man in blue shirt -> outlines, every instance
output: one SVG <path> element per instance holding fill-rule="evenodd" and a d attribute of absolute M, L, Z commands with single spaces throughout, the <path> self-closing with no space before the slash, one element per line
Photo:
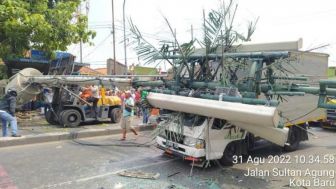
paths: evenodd
<path fill-rule="evenodd" d="M 123 114 L 121 122 L 122 133 L 122 137 L 121 140 L 125 140 L 126 138 L 127 129 L 129 129 L 136 135 L 138 135 L 134 128 L 132 126 L 132 118 L 134 111 L 133 112 L 134 104 L 134 100 L 131 95 L 131 93 L 130 91 L 126 91 L 125 94 L 125 98 L 123 102 Z"/>

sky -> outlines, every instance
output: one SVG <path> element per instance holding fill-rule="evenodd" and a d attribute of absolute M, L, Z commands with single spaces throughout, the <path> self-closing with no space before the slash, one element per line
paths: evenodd
<path fill-rule="evenodd" d="M 244 32 L 248 21 L 252 21 L 258 18 L 256 29 L 251 41 L 255 43 L 289 41 L 295 41 L 302 37 L 303 40 L 303 46 L 302 50 L 307 50 L 325 45 L 329 46 L 313 51 L 329 54 L 329 66 L 336 66 L 336 1 L 332 0 L 252 0 L 236 0 L 238 7 L 236 21 L 235 19 L 236 26 Z M 192 24 L 194 37 L 202 37 L 202 26 L 203 10 L 207 12 L 212 9 L 217 9 L 220 0 L 125 0 L 126 29 L 126 33 L 129 33 L 129 24 L 127 20 L 132 19 L 133 23 L 139 28 L 145 38 L 155 45 L 158 45 L 158 41 L 164 39 L 172 39 L 172 35 L 164 20 L 164 16 L 169 20 L 170 24 L 176 31 L 177 37 L 180 43 L 186 42 L 191 39 L 191 26 Z M 89 21 L 89 29 L 96 31 L 97 35 L 93 40 L 94 45 L 83 44 L 83 62 L 90 63 L 92 68 L 106 67 L 106 60 L 113 57 L 112 18 L 112 11 L 111 0 L 87 0 L 87 4 L 83 4 L 82 8 L 82 12 L 87 12 Z M 122 63 L 125 63 L 125 58 L 123 38 L 123 4 L 124 0 L 114 0 L 114 6 L 116 49 L 116 60 Z M 131 46 L 127 46 L 127 64 L 138 64 L 143 65 L 143 63 L 136 55 Z M 76 62 L 80 60 L 80 44 L 69 45 L 68 51 L 77 56 Z M 163 70 L 167 69 L 166 65 L 160 65 Z M 154 66 L 154 64 L 145 66 Z"/>

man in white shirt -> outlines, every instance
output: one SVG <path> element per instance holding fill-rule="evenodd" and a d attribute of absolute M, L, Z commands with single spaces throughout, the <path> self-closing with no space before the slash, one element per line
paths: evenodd
<path fill-rule="evenodd" d="M 99 99 L 100 99 L 99 88 L 98 86 L 93 85 L 90 87 L 92 92 L 92 96 L 90 97 L 89 102 L 92 102 L 93 104 L 93 109 L 95 114 L 95 118 L 99 117 L 98 116 L 98 109 L 97 107 Z"/>

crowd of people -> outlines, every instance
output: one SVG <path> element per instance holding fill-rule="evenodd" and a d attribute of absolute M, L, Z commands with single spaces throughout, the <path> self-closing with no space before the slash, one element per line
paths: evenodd
<path fill-rule="evenodd" d="M 140 87 L 136 89 L 132 88 L 129 90 L 112 90 L 108 89 L 104 91 L 105 96 L 117 96 L 121 99 L 122 105 L 122 117 L 120 125 L 122 130 L 122 136 L 121 140 L 125 140 L 126 136 L 127 130 L 131 130 L 136 136 L 137 134 L 134 128 L 132 121 L 135 115 L 139 118 L 142 116 L 142 124 L 140 125 L 145 125 L 150 124 L 155 126 L 157 122 L 157 119 L 159 115 L 159 109 L 154 108 L 150 108 L 146 106 L 144 106 L 142 102 L 143 102 L 148 94 L 148 92 Z M 91 103 L 92 102 L 96 113 L 98 99 L 102 96 L 101 91 L 97 86 L 92 86 L 88 85 L 83 87 L 79 96 L 84 100 Z"/>
<path fill-rule="evenodd" d="M 82 100 L 88 103 L 92 103 L 93 108 L 96 119 L 98 115 L 98 109 L 97 105 L 100 98 L 103 96 L 117 96 L 121 99 L 122 105 L 121 107 L 122 111 L 122 119 L 120 124 L 122 131 L 122 136 L 121 140 L 125 140 L 127 130 L 131 130 L 136 136 L 138 134 L 135 130 L 133 126 L 132 120 L 136 115 L 139 119 L 142 115 L 142 125 L 148 125 L 146 124 L 156 125 L 159 114 L 159 109 L 149 107 L 143 104 L 148 94 L 148 92 L 140 87 L 136 89 L 132 88 L 126 91 L 124 90 L 103 90 L 97 86 L 93 85 L 86 85 L 81 88 L 79 96 Z M 17 92 L 13 89 L 9 89 L 4 97 L 0 101 L 0 118 L 2 122 L 2 136 L 8 136 L 7 129 L 9 125 L 12 131 L 11 137 L 18 137 L 22 136 L 18 134 L 18 128 L 17 121 L 15 117 L 16 100 Z M 51 104 L 53 96 L 53 91 L 49 88 L 43 88 L 44 104 L 44 112 L 51 108 Z"/>

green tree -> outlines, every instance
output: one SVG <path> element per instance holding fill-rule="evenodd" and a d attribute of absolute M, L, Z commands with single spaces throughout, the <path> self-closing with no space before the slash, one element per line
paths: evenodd
<path fill-rule="evenodd" d="M 150 63 L 157 62 L 159 65 L 163 60 L 171 65 L 177 81 L 181 75 L 184 75 L 193 76 L 195 80 L 204 80 L 208 81 L 213 80 L 221 68 L 225 80 L 227 80 L 222 82 L 226 84 L 232 84 L 226 78 L 231 78 L 227 75 L 236 75 L 238 68 L 246 67 L 246 64 L 235 60 L 229 62 L 223 58 L 222 63 L 218 65 L 214 72 L 212 74 L 210 67 L 211 62 L 208 59 L 208 55 L 220 50 L 223 52 L 235 52 L 237 46 L 233 46 L 242 42 L 250 41 L 255 30 L 258 19 L 254 21 L 249 21 L 244 32 L 241 31 L 235 21 L 238 4 L 233 0 L 221 0 L 218 8 L 209 11 L 207 14 L 203 10 L 203 37 L 198 39 L 196 38 L 188 42 L 180 43 L 177 39 L 174 31 L 167 18 L 163 17 L 170 31 L 172 39 L 170 40 L 161 40 L 158 47 L 145 39 L 136 25 L 135 25 L 130 18 L 130 30 L 131 44 L 139 57 L 141 59 L 146 63 Z M 193 54 L 196 48 L 200 48 L 197 50 L 204 50 L 205 59 L 200 61 L 201 71 L 194 73 L 192 66 L 194 65 L 189 62 L 189 57 Z M 174 55 L 179 55 L 179 58 L 175 58 L 174 61 L 169 57 Z M 182 74 L 186 70 L 187 72 Z"/>
<path fill-rule="evenodd" d="M 87 25 L 87 17 L 78 13 L 77 9 L 81 2 L 81 0 L 0 0 L 0 57 L 7 59 L 22 56 L 26 50 L 34 49 L 46 51 L 51 56 L 53 51 L 58 50 L 65 51 L 68 45 L 82 41 L 85 42 L 90 42 L 91 39 L 95 37 L 95 32 L 88 30 Z"/>
<path fill-rule="evenodd" d="M 7 69 L 5 65 L 0 65 L 0 80 L 5 79 L 7 79 Z"/>

